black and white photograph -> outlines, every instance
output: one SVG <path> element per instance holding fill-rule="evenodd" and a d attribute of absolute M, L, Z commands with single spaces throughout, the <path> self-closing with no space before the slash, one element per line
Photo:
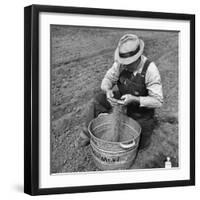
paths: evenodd
<path fill-rule="evenodd" d="M 164 168 L 179 168 L 179 136 L 178 132 L 179 124 L 179 100 L 178 95 L 179 91 L 178 82 L 179 72 L 178 68 L 179 46 L 179 31 L 173 31 L 134 29 L 57 25 L 51 25 L 50 29 L 51 41 L 51 159 L 51 174 L 58 173 L 81 172 L 112 170 L 147 169 Z"/>
<path fill-rule="evenodd" d="M 25 177 L 26 193 L 35 195 L 42 194 L 70 193 L 163 187 L 169 187 L 181 185 L 193 185 L 195 176 L 194 121 L 194 16 L 186 14 L 164 13 L 104 9 L 33 5 L 25 9 L 25 81 L 25 117 L 28 121 L 25 126 Z M 31 135 L 26 134 L 31 131 Z"/>

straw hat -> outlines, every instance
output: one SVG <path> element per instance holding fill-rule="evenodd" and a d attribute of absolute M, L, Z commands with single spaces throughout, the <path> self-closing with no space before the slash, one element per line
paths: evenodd
<path fill-rule="evenodd" d="M 119 41 L 117 48 L 116 48 L 114 57 L 115 61 L 117 61 L 121 64 L 127 65 L 131 63 L 136 61 L 142 54 L 144 50 L 144 42 L 135 35 L 133 34 L 127 34 L 123 36 Z"/>

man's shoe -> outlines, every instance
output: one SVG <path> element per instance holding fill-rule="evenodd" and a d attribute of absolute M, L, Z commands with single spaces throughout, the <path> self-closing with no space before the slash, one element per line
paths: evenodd
<path fill-rule="evenodd" d="M 88 137 L 88 133 L 85 133 L 87 132 L 83 129 L 79 136 L 79 137 L 76 142 L 76 146 L 79 147 L 84 147 L 88 145 L 89 145 L 90 141 L 90 138 Z"/>

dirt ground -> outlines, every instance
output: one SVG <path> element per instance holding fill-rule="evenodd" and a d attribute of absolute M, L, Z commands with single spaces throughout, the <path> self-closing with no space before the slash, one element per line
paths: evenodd
<path fill-rule="evenodd" d="M 107 70 L 112 66 L 114 51 L 120 37 L 126 33 L 131 33 L 136 34 L 145 41 L 145 49 L 144 54 L 151 60 L 155 62 L 160 71 L 163 85 L 164 101 L 162 108 L 156 110 L 156 126 L 153 133 L 151 145 L 146 151 L 140 152 L 131 168 L 137 169 L 148 168 L 159 168 L 164 167 L 164 162 L 167 156 L 171 157 L 173 167 L 178 167 L 178 32 L 172 32 L 136 30 L 99 28 L 75 27 L 51 25 L 51 173 L 58 173 L 90 171 L 95 171 L 99 170 L 94 163 L 90 151 L 90 145 L 84 148 L 76 147 L 75 142 L 77 139 L 84 121 L 83 112 L 87 103 L 100 89 L 101 81 Z"/>

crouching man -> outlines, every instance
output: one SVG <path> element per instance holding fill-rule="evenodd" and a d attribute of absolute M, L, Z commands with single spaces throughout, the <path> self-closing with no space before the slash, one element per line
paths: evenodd
<path fill-rule="evenodd" d="M 112 109 L 112 105 L 115 101 L 116 98 L 120 99 L 123 105 L 127 107 L 127 115 L 137 121 L 141 125 L 142 129 L 141 137 L 139 147 L 139 149 L 146 149 L 149 145 L 151 141 L 151 137 L 154 126 L 154 112 L 155 108 L 161 107 L 163 100 L 163 96 L 161 80 L 159 71 L 155 64 L 147 59 L 143 54 L 144 48 L 144 42 L 135 35 L 131 34 L 126 34 L 120 39 L 114 55 L 114 62 L 111 68 L 107 72 L 104 77 L 101 84 L 101 88 L 103 92 L 94 97 L 94 98 L 88 105 L 85 112 L 85 124 L 83 130 L 80 134 L 79 144 L 82 146 L 89 144 L 90 137 L 88 131 L 88 125 L 90 121 L 96 117 L 101 113 L 109 113 Z M 114 90 L 115 87 L 118 90 Z"/>

